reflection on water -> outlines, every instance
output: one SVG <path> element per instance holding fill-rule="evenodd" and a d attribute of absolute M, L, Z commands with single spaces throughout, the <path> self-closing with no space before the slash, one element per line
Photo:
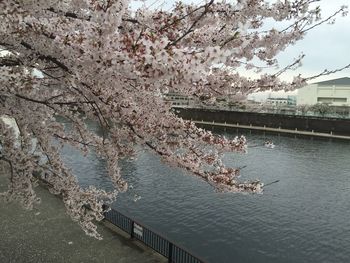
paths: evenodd
<path fill-rule="evenodd" d="M 284 137 L 276 135 L 267 135 L 245 132 L 251 146 L 247 154 L 228 153 L 224 162 L 238 166 L 247 165 L 242 171 L 242 180 L 258 178 L 267 183 L 279 180 L 279 182 L 266 187 L 263 195 L 253 195 L 215 192 L 213 188 L 194 176 L 185 176 L 182 170 L 164 165 L 157 157 L 150 153 L 144 152 L 140 153 L 137 160 L 122 163 L 122 172 L 133 188 L 121 195 L 114 205 L 121 211 L 140 221 L 211 262 L 348 262 L 350 238 L 350 161 L 350 144 L 346 142 L 302 138 Z M 66 161 L 74 169 L 83 185 L 95 184 L 110 188 L 103 163 L 93 155 L 83 158 L 71 149 L 66 147 Z M 267 138 L 273 141 L 276 147 L 270 150 L 262 145 Z M 136 202 L 133 201 L 135 194 L 141 195 L 142 199 Z M 237 135 L 233 132 L 224 134 L 230 138 Z"/>

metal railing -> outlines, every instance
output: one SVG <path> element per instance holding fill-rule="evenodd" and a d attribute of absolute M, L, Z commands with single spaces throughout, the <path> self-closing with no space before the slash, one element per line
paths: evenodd
<path fill-rule="evenodd" d="M 169 263 L 202 263 L 206 262 L 189 252 L 185 249 L 175 244 L 152 230 L 148 227 L 135 221 L 112 208 L 112 209 L 105 213 L 105 219 L 114 225 L 118 227 L 130 235 L 131 238 L 134 238 L 140 241 L 160 254 L 167 258 Z"/>

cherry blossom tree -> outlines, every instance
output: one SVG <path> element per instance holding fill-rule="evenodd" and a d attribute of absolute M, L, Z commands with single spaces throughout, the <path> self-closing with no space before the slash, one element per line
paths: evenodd
<path fill-rule="evenodd" d="M 245 152 L 247 140 L 242 136 L 231 140 L 197 127 L 192 122 L 183 120 L 172 113 L 170 104 L 163 96 L 170 91 L 192 96 L 213 98 L 227 94 L 245 94 L 260 89 L 295 89 L 304 84 L 308 79 L 297 76 L 292 83 L 283 83 L 277 78 L 285 71 L 294 67 L 300 63 L 302 56 L 273 75 L 264 74 L 256 81 L 239 76 L 237 68 L 244 66 L 248 69 L 259 69 L 253 62 L 257 60 L 269 66 L 279 65 L 274 56 L 300 39 L 310 30 L 347 11 L 345 6 L 329 17 L 322 20 L 319 7 L 313 5 L 316 0 L 275 1 L 270 3 L 259 0 L 218 1 L 208 0 L 193 6 L 178 1 L 170 11 L 141 8 L 133 11 L 128 0 L 2 0 L 0 4 L 0 47 L 3 52 L 0 61 L 0 114 L 14 119 L 19 132 L 0 119 L 0 159 L 8 163 L 10 169 L 8 190 L 0 195 L 7 200 L 18 200 L 26 207 L 30 208 L 39 201 L 34 190 L 36 178 L 32 173 L 39 172 L 49 184 L 52 193 L 61 195 L 70 216 L 79 223 L 87 234 L 100 238 L 93 220 L 103 219 L 104 204 L 114 201 L 118 192 L 126 190 L 127 185 L 121 176 L 118 160 L 134 155 L 135 145 L 141 145 L 160 155 L 164 162 L 178 166 L 206 181 L 220 191 L 235 191 L 262 192 L 262 183 L 258 180 L 241 183 L 238 179 L 239 169 L 225 166 L 221 159 L 223 153 L 229 151 Z M 71 170 L 66 167 L 60 154 L 60 148 L 65 144 L 73 145 L 84 153 L 92 150 L 105 160 L 109 175 L 116 190 L 110 193 L 93 187 L 81 188 Z M 97 120 L 103 131 L 103 135 L 98 135 L 86 127 L 86 119 Z M 282 29 L 263 27 L 265 20 L 290 23 Z M 67 129 L 58 117 L 69 121 L 71 128 Z"/>
<path fill-rule="evenodd" d="M 310 106 L 306 104 L 302 104 L 298 105 L 296 109 L 298 113 L 301 113 L 301 115 L 306 115 L 310 109 Z"/>
<path fill-rule="evenodd" d="M 328 114 L 332 113 L 332 109 L 329 104 L 325 103 L 316 103 L 310 107 L 310 110 L 317 115 L 319 115 L 323 117 L 327 114 Z"/>

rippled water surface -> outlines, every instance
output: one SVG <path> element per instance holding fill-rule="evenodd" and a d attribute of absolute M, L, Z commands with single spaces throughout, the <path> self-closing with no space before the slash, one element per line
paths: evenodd
<path fill-rule="evenodd" d="M 254 179 L 258 178 L 267 183 L 279 180 L 279 182 L 266 187 L 263 194 L 253 195 L 215 192 L 213 188 L 196 177 L 190 176 L 177 168 L 165 166 L 153 153 L 140 152 L 138 159 L 123 163 L 123 173 L 133 188 L 126 193 L 120 195 L 114 206 L 120 211 L 141 222 L 210 262 L 258 262 L 349 262 L 350 254 L 350 143 L 343 141 L 332 141 L 304 138 L 293 138 L 274 135 L 268 135 L 268 139 L 273 140 L 276 146 L 273 150 L 262 146 L 267 136 L 263 134 L 252 134 L 248 131 L 239 131 L 246 134 L 251 146 L 247 154 L 226 154 L 225 159 L 226 163 L 238 166 L 247 165 L 242 171 L 242 180 L 247 178 Z M 66 148 L 67 162 L 73 167 L 83 185 L 95 184 L 108 187 L 109 183 L 102 163 L 92 155 L 85 159 L 72 150 Z M 236 135 L 236 131 L 224 134 L 230 138 Z M 134 195 L 141 195 L 141 199 L 134 203 Z"/>

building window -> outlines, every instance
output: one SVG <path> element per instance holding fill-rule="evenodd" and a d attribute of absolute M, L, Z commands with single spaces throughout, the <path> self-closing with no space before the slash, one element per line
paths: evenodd
<path fill-rule="evenodd" d="M 345 103 L 347 102 L 347 98 L 340 98 L 324 97 L 318 97 L 317 100 L 317 102 L 324 103 L 334 103 L 332 102 L 341 103 Z"/>
<path fill-rule="evenodd" d="M 334 102 L 347 102 L 347 98 L 334 98 Z"/>

